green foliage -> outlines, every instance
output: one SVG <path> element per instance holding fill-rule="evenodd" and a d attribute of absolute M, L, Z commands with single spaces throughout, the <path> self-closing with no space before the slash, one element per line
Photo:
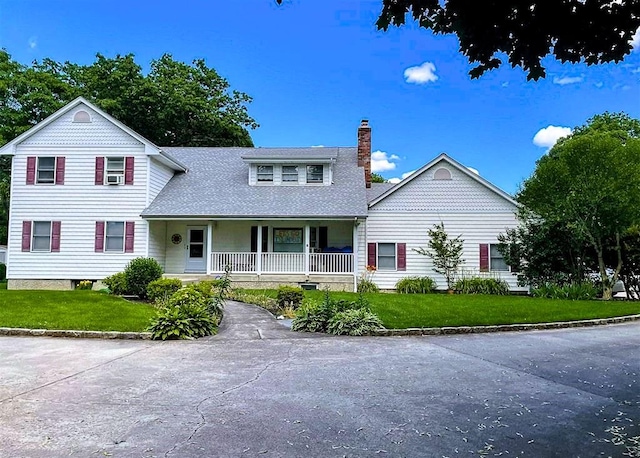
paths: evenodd
<path fill-rule="evenodd" d="M 509 295 L 509 285 L 503 280 L 492 278 L 471 277 L 473 278 L 464 278 L 457 281 L 454 286 L 454 289 L 460 293 L 465 294 L 477 294 L 500 295 Z"/>
<path fill-rule="evenodd" d="M 230 268 L 226 265 L 224 275 L 217 281 L 215 289 L 213 289 L 214 282 L 210 283 L 212 288 L 211 300 L 209 300 L 207 307 L 210 314 L 221 319 L 224 311 L 224 305 L 225 301 L 229 296 L 231 289 L 231 281 L 230 277 L 231 273 Z"/>
<path fill-rule="evenodd" d="M 149 283 L 162 277 L 163 270 L 159 263 L 153 258 L 138 257 L 130 261 L 127 265 L 124 271 L 124 275 L 126 280 L 127 289 L 133 294 L 137 295 L 143 299 L 147 297 L 147 287 Z"/>
<path fill-rule="evenodd" d="M 395 286 L 396 292 L 403 294 L 420 294 L 431 293 L 436 290 L 437 285 L 434 280 L 427 276 L 421 277 L 406 277 L 399 280 Z"/>
<path fill-rule="evenodd" d="M 75 288 L 77 290 L 91 290 L 93 286 L 93 282 L 90 280 L 81 280 Z"/>
<path fill-rule="evenodd" d="M 371 280 L 365 278 L 361 278 L 358 280 L 357 287 L 357 291 L 360 293 L 378 293 L 379 291 L 379 287 Z"/>
<path fill-rule="evenodd" d="M 304 293 L 302 288 L 289 286 L 280 286 L 277 291 L 277 302 L 278 306 L 282 309 L 289 307 L 296 309 L 300 306 L 304 298 Z"/>
<path fill-rule="evenodd" d="M 273 297 L 270 297 L 265 294 L 256 294 L 248 292 L 242 289 L 232 289 L 229 294 L 229 299 L 235 300 L 240 302 L 257 305 L 267 310 L 274 315 L 279 315 L 282 311 L 277 302 Z"/>
<path fill-rule="evenodd" d="M 206 308 L 208 304 L 209 297 L 199 289 L 195 283 L 184 287 L 175 292 L 169 299 L 167 305 L 169 307 L 180 307 L 190 305 Z"/>
<path fill-rule="evenodd" d="M 181 302 L 178 306 L 170 306 L 160 311 L 150 324 L 149 330 L 152 334 L 153 339 L 158 340 L 193 339 L 210 335 L 215 334 L 217 329 L 217 323 L 208 313 L 205 306 L 198 303 L 198 301 L 190 302 Z"/>
<path fill-rule="evenodd" d="M 465 261 L 462 257 L 463 245 L 463 241 L 460 236 L 450 239 L 445 229 L 443 222 L 435 224 L 433 228 L 428 230 L 429 241 L 428 242 L 428 248 L 413 249 L 418 253 L 429 257 L 432 261 L 434 266 L 433 269 L 435 272 L 445 276 L 448 289 L 452 289 L 453 280 L 458 269 Z"/>
<path fill-rule="evenodd" d="M 383 328 L 381 320 L 373 313 L 367 309 L 361 308 L 359 309 L 351 309 L 336 313 L 330 320 L 327 327 L 327 332 L 336 335 L 346 335 L 355 336 L 370 335 L 375 331 Z"/>
<path fill-rule="evenodd" d="M 147 298 L 150 300 L 155 301 L 169 298 L 182 287 L 182 281 L 178 279 L 162 278 L 150 282 L 147 287 Z"/>
<path fill-rule="evenodd" d="M 408 16 L 420 26 L 437 34 L 452 34 L 457 36 L 461 52 L 474 66 L 469 73 L 472 78 L 479 77 L 489 70 L 499 68 L 503 63 L 502 56 L 507 55 L 509 66 L 522 68 L 529 79 L 537 80 L 547 75 L 541 61 L 550 53 L 559 62 L 585 62 L 589 65 L 620 61 L 633 50 L 630 43 L 640 23 L 637 2 L 633 0 L 625 0 L 613 2 L 551 1 L 534 0 L 524 3 L 519 0 L 505 0 L 493 2 L 419 0 L 382 0 L 382 10 L 376 24 L 379 29 L 386 30 L 392 25 L 400 27 L 404 24 Z M 557 18 L 550 22 L 549 17 Z"/>
<path fill-rule="evenodd" d="M 309 301 L 304 301 L 301 307 L 296 311 L 291 330 L 303 332 L 329 332 L 353 335 L 363 335 L 361 334 L 349 334 L 359 332 L 370 333 L 371 317 L 367 314 L 371 314 L 368 302 L 361 292 L 354 301 L 341 299 L 335 301 L 326 290 L 321 302 Z M 377 325 L 376 329 L 382 327 Z M 362 313 L 352 313 L 358 311 Z"/>
<path fill-rule="evenodd" d="M 6 280 L 6 264 L 2 263 L 0 263 L 0 281 L 2 281 Z"/>
<path fill-rule="evenodd" d="M 375 173 L 371 173 L 371 182 L 374 183 L 386 183 L 387 181 L 379 174 Z"/>
<path fill-rule="evenodd" d="M 579 282 L 581 283 L 576 283 L 560 285 L 551 283 L 543 284 L 538 287 L 531 290 L 532 296 L 540 298 L 555 299 L 582 300 L 592 300 L 598 297 L 599 290 L 592 282 Z"/>
<path fill-rule="evenodd" d="M 587 247 L 595 262 L 590 268 L 599 272 L 603 288 L 603 299 L 610 299 L 612 287 L 616 282 L 624 263 L 621 241 L 624 235 L 629 229 L 640 221 L 640 140 L 637 136 L 640 131 L 640 120 L 633 119 L 623 114 L 605 114 L 592 117 L 586 125 L 577 128 L 573 135 L 560 140 L 549 153 L 539 160 L 533 175 L 525 181 L 516 199 L 533 215 L 549 224 L 556 224 L 567 229 L 576 244 Z M 605 257 L 608 250 L 615 252 L 614 260 L 608 266 Z M 613 275 L 609 276 L 608 269 L 613 270 Z"/>
<path fill-rule="evenodd" d="M 109 276 L 101 281 L 108 287 L 111 294 L 116 295 L 125 295 L 130 294 L 127 284 L 127 280 L 124 272 L 119 272 L 110 276 Z"/>

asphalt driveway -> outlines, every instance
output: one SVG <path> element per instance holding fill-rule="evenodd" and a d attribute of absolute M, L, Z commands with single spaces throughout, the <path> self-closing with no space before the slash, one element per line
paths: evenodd
<path fill-rule="evenodd" d="M 571 457 L 621 456 L 633 449 L 633 436 L 640 436 L 640 323 L 564 330 L 458 336 L 353 338 L 319 337 L 291 333 L 266 315 L 232 304 L 234 310 L 219 336 L 192 342 L 156 342 L 14 337 L 0 337 L 0 457 L 104 456 L 125 457 L 224 457 L 247 456 L 272 457 L 424 457 L 490 456 Z"/>

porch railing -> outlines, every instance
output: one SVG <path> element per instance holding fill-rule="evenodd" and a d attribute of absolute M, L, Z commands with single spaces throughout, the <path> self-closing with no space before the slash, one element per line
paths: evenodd
<path fill-rule="evenodd" d="M 243 252 L 212 252 L 212 272 L 223 272 L 226 266 L 230 268 L 232 273 L 277 273 L 281 274 L 300 273 L 306 273 L 308 268 L 308 273 L 352 273 L 354 269 L 354 255 L 350 253 L 310 253 L 307 263 L 305 253 L 262 253 L 259 258 L 257 253 Z"/>

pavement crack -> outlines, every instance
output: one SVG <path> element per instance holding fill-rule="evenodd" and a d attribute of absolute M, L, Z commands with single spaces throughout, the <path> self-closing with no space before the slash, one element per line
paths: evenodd
<path fill-rule="evenodd" d="M 127 353 L 103 362 L 74 373 L 49 382 L 2 399 L 0 399 L 0 404 L 7 402 L 28 394 L 35 392 L 39 390 L 56 384 L 76 377 L 119 360 L 123 359 L 152 347 L 149 345 L 144 347 Z"/>

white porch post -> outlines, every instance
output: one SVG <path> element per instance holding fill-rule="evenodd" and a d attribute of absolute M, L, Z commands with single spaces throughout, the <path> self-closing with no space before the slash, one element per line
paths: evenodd
<path fill-rule="evenodd" d="M 206 271 L 209 276 L 212 272 L 212 256 L 213 248 L 212 250 L 213 237 L 213 233 L 214 223 L 210 220 L 208 224 L 207 239 L 207 248 L 206 257 L 207 255 L 206 264 Z"/>
<path fill-rule="evenodd" d="M 261 275 L 262 267 L 262 227 L 263 227 L 260 223 L 257 227 L 257 251 L 256 255 L 255 268 L 257 275 Z"/>
<path fill-rule="evenodd" d="M 359 223 L 357 219 L 355 219 L 353 227 L 353 240 L 352 244 L 353 248 L 353 274 L 354 292 L 358 291 L 357 290 L 358 266 L 358 253 L 359 249 L 358 236 L 358 225 Z"/>
<path fill-rule="evenodd" d="M 305 274 L 308 278 L 310 271 L 310 248 L 309 244 L 310 238 L 310 228 L 309 224 L 305 224 L 304 243 L 304 251 L 305 255 L 304 262 L 304 268 Z"/>

